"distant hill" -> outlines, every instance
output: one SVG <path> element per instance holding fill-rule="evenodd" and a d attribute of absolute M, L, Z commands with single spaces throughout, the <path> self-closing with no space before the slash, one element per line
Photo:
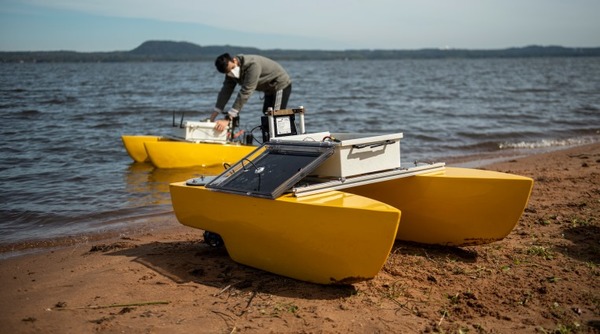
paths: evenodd
<path fill-rule="evenodd" d="M 315 60 L 360 59 L 368 60 L 383 59 L 429 59 L 452 58 L 504 58 L 527 57 L 600 57 L 600 47 L 592 48 L 570 48 L 558 46 L 531 46 L 515 48 L 488 50 L 458 49 L 383 50 L 300 50 L 268 49 L 263 50 L 256 48 L 225 45 L 219 46 L 202 46 L 187 42 L 163 41 L 147 41 L 130 51 L 100 52 L 46 51 L 32 52 L 0 52 L 0 62 L 126 62 L 149 61 L 199 61 L 214 60 L 218 55 L 227 52 L 233 55 L 238 54 L 260 54 L 278 60 Z"/>
<path fill-rule="evenodd" d="M 254 54 L 260 52 L 260 50 L 256 48 L 229 46 L 200 46 L 196 44 L 185 42 L 159 41 L 146 41 L 136 48 L 128 52 L 131 55 L 151 57 L 203 57 L 214 58 L 222 53 L 229 52 L 233 54 L 240 53 Z"/>

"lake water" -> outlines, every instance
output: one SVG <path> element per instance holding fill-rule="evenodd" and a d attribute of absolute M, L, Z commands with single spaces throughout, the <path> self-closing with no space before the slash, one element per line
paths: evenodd
<path fill-rule="evenodd" d="M 199 120 L 210 116 L 222 78 L 210 61 L 184 63 L 120 63 L 0 64 L 0 132 L 2 136 L 0 164 L 0 247 L 35 240 L 84 234 L 123 227 L 147 216 L 171 210 L 168 184 L 199 175 L 199 170 L 160 170 L 146 164 L 134 164 L 125 151 L 120 138 L 122 134 L 169 134 L 173 111 L 189 120 Z M 463 59 L 364 61 L 282 61 L 293 79 L 293 91 L 288 107 L 305 106 L 307 131 L 386 133 L 402 132 L 402 162 L 418 160 L 443 161 L 452 157 L 483 154 L 493 157 L 533 149 L 576 145 L 600 140 L 600 58 L 534 58 L 530 59 Z M 260 94 L 254 94 L 241 113 L 242 127 L 248 130 L 258 125 L 262 103 Z"/>

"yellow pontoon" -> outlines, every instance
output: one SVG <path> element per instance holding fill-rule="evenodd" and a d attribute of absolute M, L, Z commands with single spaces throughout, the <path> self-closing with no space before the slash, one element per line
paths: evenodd
<path fill-rule="evenodd" d="M 190 186 L 183 182 L 170 184 L 173 207 L 178 220 L 185 225 L 213 232 L 220 235 L 231 258 L 236 262 L 285 276 L 305 281 L 324 284 L 351 283 L 373 278 L 384 264 L 393 245 L 400 217 L 400 211 L 384 203 L 357 195 L 335 191 L 298 198 L 290 194 L 283 195 L 274 200 L 262 198 L 242 196 L 210 190 L 202 186 Z"/>
<path fill-rule="evenodd" d="M 133 161 L 138 163 L 149 162 L 149 158 L 144 144 L 146 142 L 157 142 L 161 140 L 169 140 L 159 136 L 133 135 L 122 135 L 121 138 L 126 151 Z"/>
<path fill-rule="evenodd" d="M 233 164 L 256 148 L 256 146 L 244 145 L 237 143 L 194 143 L 179 141 L 145 141 L 144 146 L 150 161 L 156 168 L 184 168 L 198 166 L 209 168 L 216 167 L 221 167 L 225 164 Z"/>
<path fill-rule="evenodd" d="M 485 244 L 505 238 L 515 227 L 527 204 L 533 185 L 531 178 L 505 173 L 474 169 L 445 167 L 444 171 L 417 175 L 345 189 L 346 191 L 381 201 L 399 209 L 402 213 L 402 221 L 396 239 L 429 244 L 461 246 Z"/>

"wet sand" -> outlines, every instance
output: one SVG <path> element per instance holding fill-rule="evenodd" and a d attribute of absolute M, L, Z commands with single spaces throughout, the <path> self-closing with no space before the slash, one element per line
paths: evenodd
<path fill-rule="evenodd" d="M 600 143 L 512 159 L 477 167 L 532 177 L 535 182 L 530 202 L 517 226 L 506 239 L 489 245 L 457 248 L 414 244 L 397 241 L 385 266 L 373 280 L 346 286 L 323 286 L 301 282 L 237 264 L 224 251 L 203 244 L 202 231 L 179 225 L 172 212 L 149 216 L 133 229 L 110 234 L 68 238 L 22 247 L 25 253 L 0 259 L 0 327 L 4 333 L 84 333 L 92 332 L 163 333 L 266 333 L 353 333 L 442 332 L 505 333 L 573 332 L 596 333 L 600 331 L 600 161 Z M 448 164 L 464 165 L 463 161 Z"/>

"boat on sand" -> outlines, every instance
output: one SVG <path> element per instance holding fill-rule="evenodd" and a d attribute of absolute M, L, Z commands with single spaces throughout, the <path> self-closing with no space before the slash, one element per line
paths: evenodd
<path fill-rule="evenodd" d="M 330 134 L 321 141 L 285 141 L 274 139 L 253 151 L 216 177 L 202 177 L 170 184 L 170 190 L 173 207 L 178 220 L 185 225 L 204 230 L 206 240 L 213 244 L 223 243 L 232 259 L 237 262 L 288 277 L 321 284 L 345 284 L 372 279 L 384 265 L 395 240 L 454 246 L 479 245 L 501 240 L 514 228 L 527 204 L 533 183 L 532 179 L 518 175 L 474 169 L 446 167 L 444 163 L 416 164 L 406 167 L 400 164 L 400 134 L 382 135 Z"/>
<path fill-rule="evenodd" d="M 238 195 L 216 192 L 201 186 L 189 186 L 181 182 L 171 185 L 172 203 L 178 219 L 182 224 L 216 233 L 221 237 L 230 256 L 234 261 L 281 275 L 306 281 L 325 284 L 340 283 L 353 283 L 374 277 L 386 260 L 394 241 L 401 213 L 398 209 L 384 203 L 357 195 L 338 191 L 333 191 L 301 198 L 288 194 L 281 196 L 275 200 L 247 196 L 239 202 L 235 201 Z M 208 207 L 220 208 L 214 211 Z"/>

